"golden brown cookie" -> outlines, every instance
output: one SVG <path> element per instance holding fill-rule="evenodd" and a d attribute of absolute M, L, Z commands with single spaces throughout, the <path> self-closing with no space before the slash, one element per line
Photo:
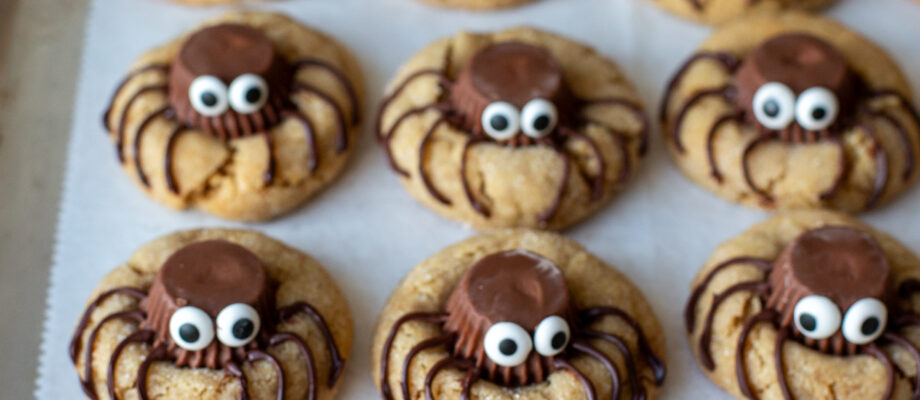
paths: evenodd
<path fill-rule="evenodd" d="M 117 90 L 103 119 L 123 168 L 154 200 L 177 209 L 195 207 L 227 219 L 255 221 L 276 217 L 295 208 L 333 180 L 343 168 L 357 139 L 361 82 L 357 63 L 346 49 L 328 37 L 310 29 L 283 15 L 251 12 L 234 12 L 209 21 L 195 31 L 141 56 Z"/>
<path fill-rule="evenodd" d="M 413 56 L 395 76 L 380 107 L 375 130 L 393 169 L 398 173 L 405 187 L 416 199 L 446 217 L 467 223 L 478 229 L 517 227 L 561 229 L 586 217 L 607 203 L 632 177 L 646 145 L 647 120 L 631 85 L 615 64 L 588 47 L 550 33 L 528 28 L 518 28 L 501 32 L 485 34 L 462 33 L 436 42 Z"/>
<path fill-rule="evenodd" d="M 747 15 L 765 14 L 774 13 L 781 10 L 817 10 L 831 4 L 835 0 L 652 0 L 662 8 L 682 17 L 696 21 L 711 24 L 720 24 Z"/>
<path fill-rule="evenodd" d="M 911 399 L 912 387 L 917 387 L 920 337 L 915 329 L 904 329 L 918 324 L 916 292 L 920 291 L 920 260 L 896 240 L 848 216 L 827 211 L 798 211 L 779 214 L 719 246 L 695 278 L 685 314 L 690 344 L 703 370 L 711 380 L 737 398 L 782 399 Z"/>
<path fill-rule="evenodd" d="M 464 8 L 476 10 L 489 10 L 507 8 L 532 2 L 535 0 L 420 0 L 422 1 L 436 6 Z"/>
<path fill-rule="evenodd" d="M 829 208 L 851 213 L 889 202 L 918 179 L 916 160 L 920 147 L 920 121 L 907 83 L 896 64 L 879 48 L 852 31 L 832 21 L 799 13 L 787 14 L 746 18 L 720 28 L 676 73 L 668 85 L 660 115 L 671 156 L 687 177 L 729 201 L 767 209 Z"/>
<path fill-rule="evenodd" d="M 70 352 L 88 398 L 135 398 L 145 392 L 151 399 L 238 399 L 245 392 L 252 399 L 300 398 L 333 399 L 345 360 L 349 358 L 352 340 L 352 321 L 346 300 L 324 268 L 309 256 L 252 230 L 203 229 L 175 233 L 158 239 L 142 247 L 126 263 L 109 273 L 91 295 L 87 308 L 77 325 Z M 114 382 L 107 381 L 108 372 L 113 371 Z"/>
<path fill-rule="evenodd" d="M 574 242 L 556 234 L 529 230 L 505 230 L 463 241 L 437 253 L 416 267 L 392 294 L 377 323 L 372 350 L 373 377 L 384 399 L 423 399 L 427 390 L 436 399 L 453 400 L 462 398 L 497 399 L 605 399 L 656 398 L 665 375 L 665 341 L 659 323 L 640 291 L 621 273 L 605 264 Z"/>

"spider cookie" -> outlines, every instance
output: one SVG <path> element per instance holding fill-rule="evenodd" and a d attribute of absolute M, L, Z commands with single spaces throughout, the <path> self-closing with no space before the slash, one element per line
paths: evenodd
<path fill-rule="evenodd" d="M 215 19 L 185 36 L 140 57 L 117 89 L 104 116 L 104 125 L 114 143 L 118 162 L 146 193 L 159 202 L 177 209 L 196 207 L 223 218 L 248 221 L 266 220 L 292 210 L 334 179 L 343 168 L 355 144 L 359 114 L 360 77 L 356 63 L 348 51 L 329 38 L 279 14 L 236 12 Z"/>
<path fill-rule="evenodd" d="M 420 0 L 424 2 L 435 6 L 465 8 L 476 10 L 488 10 L 513 7 L 534 1 L 535 0 Z"/>
<path fill-rule="evenodd" d="M 849 212 L 863 211 L 891 200 L 916 181 L 920 123 L 907 83 L 895 63 L 881 50 L 863 38 L 832 21 L 793 12 L 775 17 L 753 17 L 720 28 L 677 72 L 667 86 L 660 115 L 671 156 L 688 178 L 728 200 L 764 209 L 825 208 Z"/>
<path fill-rule="evenodd" d="M 637 288 L 628 279 L 568 239 L 552 233 L 523 230 L 508 230 L 469 239 L 450 247 L 424 261 L 407 276 L 391 296 L 378 321 L 372 349 L 373 377 L 384 399 L 598 399 L 655 399 L 665 376 L 664 337 L 653 312 Z"/>
<path fill-rule="evenodd" d="M 491 34 L 464 33 L 436 42 L 417 54 L 399 71 L 380 106 L 375 130 L 393 169 L 414 198 L 443 215 L 481 229 L 508 227 L 537 227 L 559 230 L 588 216 L 609 201 L 629 181 L 646 146 L 647 120 L 630 84 L 616 66 L 590 48 L 552 34 L 528 28 L 519 28 Z"/>
<path fill-rule="evenodd" d="M 710 379 L 737 398 L 764 399 L 920 399 L 920 353 L 917 349 L 920 339 L 911 328 L 920 323 L 915 295 L 920 291 L 920 259 L 889 236 L 874 230 L 850 217 L 825 211 L 799 211 L 778 215 L 719 246 L 694 281 L 684 316 L 689 338 L 698 361 Z"/>
<path fill-rule="evenodd" d="M 707 24 L 720 24 L 745 15 L 774 13 L 781 10 L 817 10 L 834 2 L 834 0 L 652 0 L 664 9 L 682 17 Z"/>
<path fill-rule="evenodd" d="M 325 271 L 313 258 L 253 231 L 206 229 L 176 233 L 153 241 L 137 251 L 127 263 L 108 274 L 94 292 L 76 328 L 69 350 L 86 396 L 92 399 L 244 399 L 333 399 L 344 364 L 350 353 L 353 325 L 345 298 Z"/>

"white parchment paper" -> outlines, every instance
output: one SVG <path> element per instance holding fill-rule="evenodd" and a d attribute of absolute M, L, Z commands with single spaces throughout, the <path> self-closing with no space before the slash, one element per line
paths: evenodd
<path fill-rule="evenodd" d="M 91 291 L 106 273 L 127 259 L 137 247 L 157 237 L 181 229 L 210 226 L 243 227 L 260 230 L 318 258 L 346 292 L 355 320 L 355 346 L 347 366 L 341 399 L 378 399 L 370 374 L 369 346 L 376 317 L 396 283 L 417 263 L 446 246 L 473 234 L 469 229 L 439 217 L 414 201 L 401 187 L 372 138 L 370 127 L 365 127 L 350 165 L 334 185 L 300 210 L 276 222 L 251 225 L 229 223 L 198 212 L 175 213 L 149 200 L 118 168 L 112 146 L 99 122 L 111 92 L 139 54 L 232 7 L 190 8 L 155 0 L 95 0 L 90 13 L 75 106 L 40 359 L 36 397 L 43 400 L 75 399 L 83 396 L 66 352 L 72 329 Z M 554 31 L 592 45 L 622 65 L 650 110 L 657 107 L 665 80 L 710 32 L 710 28 L 671 17 L 646 0 L 545 0 L 531 6 L 497 13 L 474 13 L 431 8 L 409 0 L 290 0 L 252 6 L 259 9 L 280 10 L 343 41 L 360 59 L 368 87 L 365 121 L 370 119 L 386 82 L 404 60 L 431 41 L 461 30 L 491 30 L 526 24 Z M 622 270 L 644 291 L 667 332 L 669 372 L 663 397 L 677 399 L 728 398 L 702 376 L 692 358 L 680 319 L 690 280 L 715 246 L 768 215 L 725 202 L 685 180 L 669 160 L 658 133 L 654 131 L 650 150 L 630 188 L 601 212 L 566 233 L 604 260 Z M 914 0 L 845 0 L 827 12 L 879 43 L 896 58 L 920 94 L 920 6 Z M 920 252 L 920 189 L 915 188 L 894 203 L 864 216 L 870 223 L 897 236 L 910 247 Z"/>

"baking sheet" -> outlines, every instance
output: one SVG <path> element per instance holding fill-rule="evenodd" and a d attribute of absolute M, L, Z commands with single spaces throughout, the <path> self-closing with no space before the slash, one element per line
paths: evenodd
<path fill-rule="evenodd" d="M 39 365 L 36 398 L 46 400 L 81 398 L 81 390 L 66 351 L 72 328 L 92 289 L 110 269 L 122 263 L 140 245 L 174 230 L 214 226 L 258 229 L 314 256 L 328 269 L 346 293 L 355 319 L 355 339 L 341 394 L 344 399 L 378 398 L 370 376 L 369 348 L 375 319 L 391 290 L 414 265 L 438 250 L 474 233 L 462 226 L 441 218 L 415 202 L 400 186 L 365 125 L 357 150 L 343 176 L 307 206 L 279 221 L 248 225 L 226 222 L 199 212 L 177 213 L 158 205 L 139 191 L 117 166 L 111 144 L 100 126 L 100 115 L 118 81 L 139 54 L 195 26 L 201 20 L 236 7 L 190 8 L 155 0 L 94 0 L 91 7 L 77 91 Z M 369 121 L 386 81 L 409 56 L 430 42 L 461 30 L 491 30 L 526 24 L 551 30 L 590 44 L 619 63 L 633 81 L 646 105 L 656 108 L 666 79 L 709 33 L 709 28 L 669 16 L 646 0 L 545 0 L 528 7 L 494 13 L 475 13 L 431 8 L 409 0 L 294 0 L 249 6 L 258 9 L 282 11 L 343 41 L 360 58 L 368 90 L 364 121 Z M 660 137 L 653 134 L 650 152 L 628 190 L 600 212 L 566 233 L 604 260 L 625 272 L 644 291 L 667 332 L 669 369 L 663 398 L 675 399 L 728 398 L 700 374 L 684 337 L 680 314 L 693 276 L 715 246 L 768 216 L 764 213 L 728 203 L 686 181 L 668 159 Z M 827 12 L 879 43 L 897 59 L 911 80 L 915 93 L 920 93 L 919 6 L 912 0 L 847 0 Z M 919 191 L 916 187 L 895 203 L 864 216 L 872 224 L 895 235 L 916 251 L 920 251 Z"/>

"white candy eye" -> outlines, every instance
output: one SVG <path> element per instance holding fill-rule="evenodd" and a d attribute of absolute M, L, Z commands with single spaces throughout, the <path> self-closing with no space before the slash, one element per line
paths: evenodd
<path fill-rule="evenodd" d="M 791 89 L 782 83 L 774 82 L 770 82 L 765 84 L 758 89 L 754 96 L 752 105 L 755 117 L 760 124 L 769 129 L 778 130 L 786 128 L 793 120 L 795 116 L 795 94 Z"/>
<path fill-rule="evenodd" d="M 223 113 L 228 109 L 227 88 L 225 84 L 219 79 L 210 75 L 204 75 L 196 78 L 189 87 L 189 98 L 192 106 L 199 114 L 210 117 L 217 116 Z"/>
<path fill-rule="evenodd" d="M 557 110 L 554 104 L 547 100 L 538 98 L 527 103 L 523 109 L 521 115 L 521 123 L 523 132 L 527 135 L 534 138 L 541 138 L 551 133 L 556 126 L 558 115 Z"/>
<path fill-rule="evenodd" d="M 492 325 L 487 332 L 484 338 L 484 346 L 486 354 L 492 362 L 501 366 L 512 367 L 519 365 L 525 362 L 533 347 L 533 344 L 530 337 L 526 331 L 518 325 L 510 322 L 500 322 Z"/>
<path fill-rule="evenodd" d="M 540 354 L 547 357 L 553 356 L 564 350 L 570 339 L 570 328 L 566 320 L 558 316 L 551 316 L 546 318 L 537 326 L 534 336 L 534 343 L 536 351 Z"/>
<path fill-rule="evenodd" d="M 518 133 L 520 126 L 520 113 L 512 104 L 505 102 L 495 102 L 488 105 L 482 113 L 481 123 L 485 133 L 494 139 L 499 140 L 506 140 L 511 138 Z"/>
<path fill-rule="evenodd" d="M 231 84 L 229 90 L 229 102 L 231 107 L 236 111 L 243 114 L 248 114 L 258 111 L 268 100 L 269 91 L 267 82 L 261 77 L 255 74 L 245 74 L 236 78 Z"/>
<path fill-rule="evenodd" d="M 841 321 L 841 314 L 837 306 L 829 299 L 825 297 L 817 295 L 810 295 L 801 299 L 796 305 L 794 309 L 794 322 L 798 331 L 808 338 L 819 340 L 825 339 L 831 336 L 839 329 Z"/>
<path fill-rule="evenodd" d="M 196 351 L 206 348 L 214 340 L 214 331 L 213 322 L 207 313 L 197 307 L 187 306 L 178 309 L 170 318 L 169 325 L 170 336 L 177 345 L 185 350 Z"/>
<path fill-rule="evenodd" d="M 248 344 L 254 339 L 260 328 L 260 317 L 256 310 L 252 307 L 243 303 L 237 303 L 225 307 L 218 315 L 216 319 L 217 331 L 217 336 L 221 343 L 230 347 L 239 347 Z"/>
<path fill-rule="evenodd" d="M 887 308 L 882 302 L 874 298 L 864 298 L 854 303 L 846 313 L 843 322 L 842 331 L 845 339 L 850 342 L 856 344 L 861 345 L 869 343 L 878 338 L 883 332 L 887 323 Z"/>
<path fill-rule="evenodd" d="M 821 130 L 826 128 L 833 124 L 838 116 L 839 108 L 838 100 L 835 94 L 831 91 L 822 87 L 813 87 L 801 93 L 796 103 L 796 120 L 801 127 L 807 130 Z"/>

